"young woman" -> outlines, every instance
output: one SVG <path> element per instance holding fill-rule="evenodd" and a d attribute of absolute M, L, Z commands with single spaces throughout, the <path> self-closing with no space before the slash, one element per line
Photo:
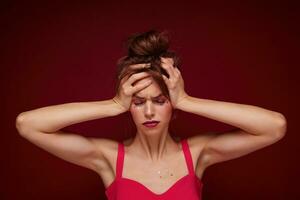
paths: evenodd
<path fill-rule="evenodd" d="M 69 103 L 45 107 L 21 113 L 16 120 L 16 126 L 21 136 L 43 149 L 67 161 L 90 169 L 98 173 L 102 179 L 106 188 L 105 192 L 109 200 L 138 199 L 148 200 L 153 199 L 180 199 L 197 200 L 201 199 L 201 193 L 203 184 L 201 180 L 205 169 L 213 164 L 240 157 L 277 142 L 286 134 L 286 118 L 280 113 L 255 106 L 198 98 L 188 95 L 184 89 L 184 82 L 179 69 L 179 60 L 175 53 L 168 50 L 169 44 L 165 33 L 152 30 L 147 32 L 131 36 L 128 41 L 128 55 L 120 59 L 118 63 L 118 78 L 116 95 L 111 99 L 102 101 Z M 59 130 L 69 125 L 101 118 L 114 116 L 130 111 L 137 130 L 134 137 L 121 142 L 103 138 L 86 138 L 76 134 L 63 132 Z M 182 139 L 173 137 L 169 131 L 169 125 L 175 109 L 196 114 L 237 127 L 235 131 L 223 133 L 205 133 Z"/>

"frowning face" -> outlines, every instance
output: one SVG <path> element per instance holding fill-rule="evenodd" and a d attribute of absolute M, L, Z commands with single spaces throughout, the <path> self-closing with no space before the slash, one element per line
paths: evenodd
<path fill-rule="evenodd" d="M 169 100 L 163 95 L 159 86 L 152 78 L 148 78 L 152 80 L 152 84 L 142 90 L 138 92 L 133 95 L 130 110 L 134 122 L 135 122 L 137 129 L 143 132 L 159 132 L 163 131 L 168 127 L 172 114 L 172 106 Z M 150 121 L 156 121 L 159 123 L 153 123 L 143 124 Z"/>

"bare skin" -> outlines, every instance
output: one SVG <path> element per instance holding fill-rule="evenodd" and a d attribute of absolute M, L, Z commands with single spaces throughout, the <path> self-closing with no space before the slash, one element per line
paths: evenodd
<path fill-rule="evenodd" d="M 100 118 L 115 116 L 127 111 L 131 112 L 137 128 L 136 136 L 125 141 L 125 155 L 123 176 L 139 182 L 156 194 L 164 193 L 178 180 L 188 173 L 184 158 L 178 138 L 172 138 L 168 130 L 172 109 L 178 109 L 235 126 L 238 130 L 222 133 L 202 133 L 188 138 L 188 140 L 197 177 L 202 180 L 204 170 L 211 165 L 240 157 L 272 144 L 284 137 L 286 130 L 286 118 L 280 113 L 255 106 L 204 99 L 193 97 L 184 92 L 184 82 L 179 70 L 173 67 L 173 59 L 162 58 L 162 66 L 168 73 L 170 78 L 163 77 L 170 92 L 170 101 L 166 100 L 161 104 L 155 98 L 161 91 L 155 82 L 144 72 L 125 77 L 121 82 L 119 93 L 112 99 L 102 101 L 71 103 L 45 107 L 21 113 L 16 120 L 16 126 L 21 136 L 43 149 L 67 161 L 95 171 L 103 180 L 105 187 L 109 186 L 115 178 L 115 170 L 117 155 L 117 141 L 103 138 L 87 138 L 76 134 L 63 132 L 59 130 L 69 125 Z M 175 172 L 174 177 L 163 180 L 159 179 L 156 172 L 165 169 Z M 146 128 L 142 123 L 152 119 L 160 121 L 157 127 L 150 129 Z M 143 63 L 131 67 L 144 67 Z"/>

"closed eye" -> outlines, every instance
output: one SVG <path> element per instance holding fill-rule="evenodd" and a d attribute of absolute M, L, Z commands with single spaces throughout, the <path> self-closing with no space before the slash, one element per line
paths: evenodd
<path fill-rule="evenodd" d="M 156 100 L 155 102 L 159 104 L 164 104 L 165 102 L 165 100 Z"/>
<path fill-rule="evenodd" d="M 145 102 L 137 101 L 133 103 L 136 105 L 141 105 Z"/>
<path fill-rule="evenodd" d="M 160 100 L 154 100 L 154 103 L 156 103 L 160 105 L 164 104 L 166 101 L 167 100 L 162 100 L 164 99 Z M 134 105 L 138 105 L 136 106 L 144 104 L 146 102 L 142 101 L 134 101 Z"/>

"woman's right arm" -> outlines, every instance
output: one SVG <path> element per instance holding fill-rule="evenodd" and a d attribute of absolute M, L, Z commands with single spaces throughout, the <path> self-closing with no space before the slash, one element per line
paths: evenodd
<path fill-rule="evenodd" d="M 44 107 L 24 112 L 18 115 L 16 121 L 16 126 L 20 135 L 37 146 L 67 161 L 94 170 L 99 170 L 104 164 L 103 148 L 104 148 L 108 145 L 113 145 L 112 141 L 108 139 L 86 137 L 76 134 L 60 131 L 60 129 L 70 125 L 86 121 L 118 115 L 126 111 L 124 108 L 111 99 L 110 100 L 87 102 L 68 103 Z"/>
<path fill-rule="evenodd" d="M 131 98 L 134 93 L 143 89 L 151 84 L 151 80 L 146 77 L 150 76 L 146 72 L 141 72 L 130 76 L 125 76 L 122 80 L 117 95 L 112 99 L 102 101 L 84 102 L 68 103 L 44 107 L 24 112 L 18 115 L 16 119 L 16 127 L 21 136 L 41 148 L 67 161 L 93 170 L 99 172 L 106 164 L 104 154 L 104 150 L 111 149 L 115 146 L 116 142 L 105 138 L 89 138 L 76 134 L 64 132 L 59 130 L 67 126 L 78 123 L 91 120 L 115 116 L 127 111 L 131 103 Z M 130 66 L 133 68 L 143 68 L 145 64 L 139 64 Z"/>

